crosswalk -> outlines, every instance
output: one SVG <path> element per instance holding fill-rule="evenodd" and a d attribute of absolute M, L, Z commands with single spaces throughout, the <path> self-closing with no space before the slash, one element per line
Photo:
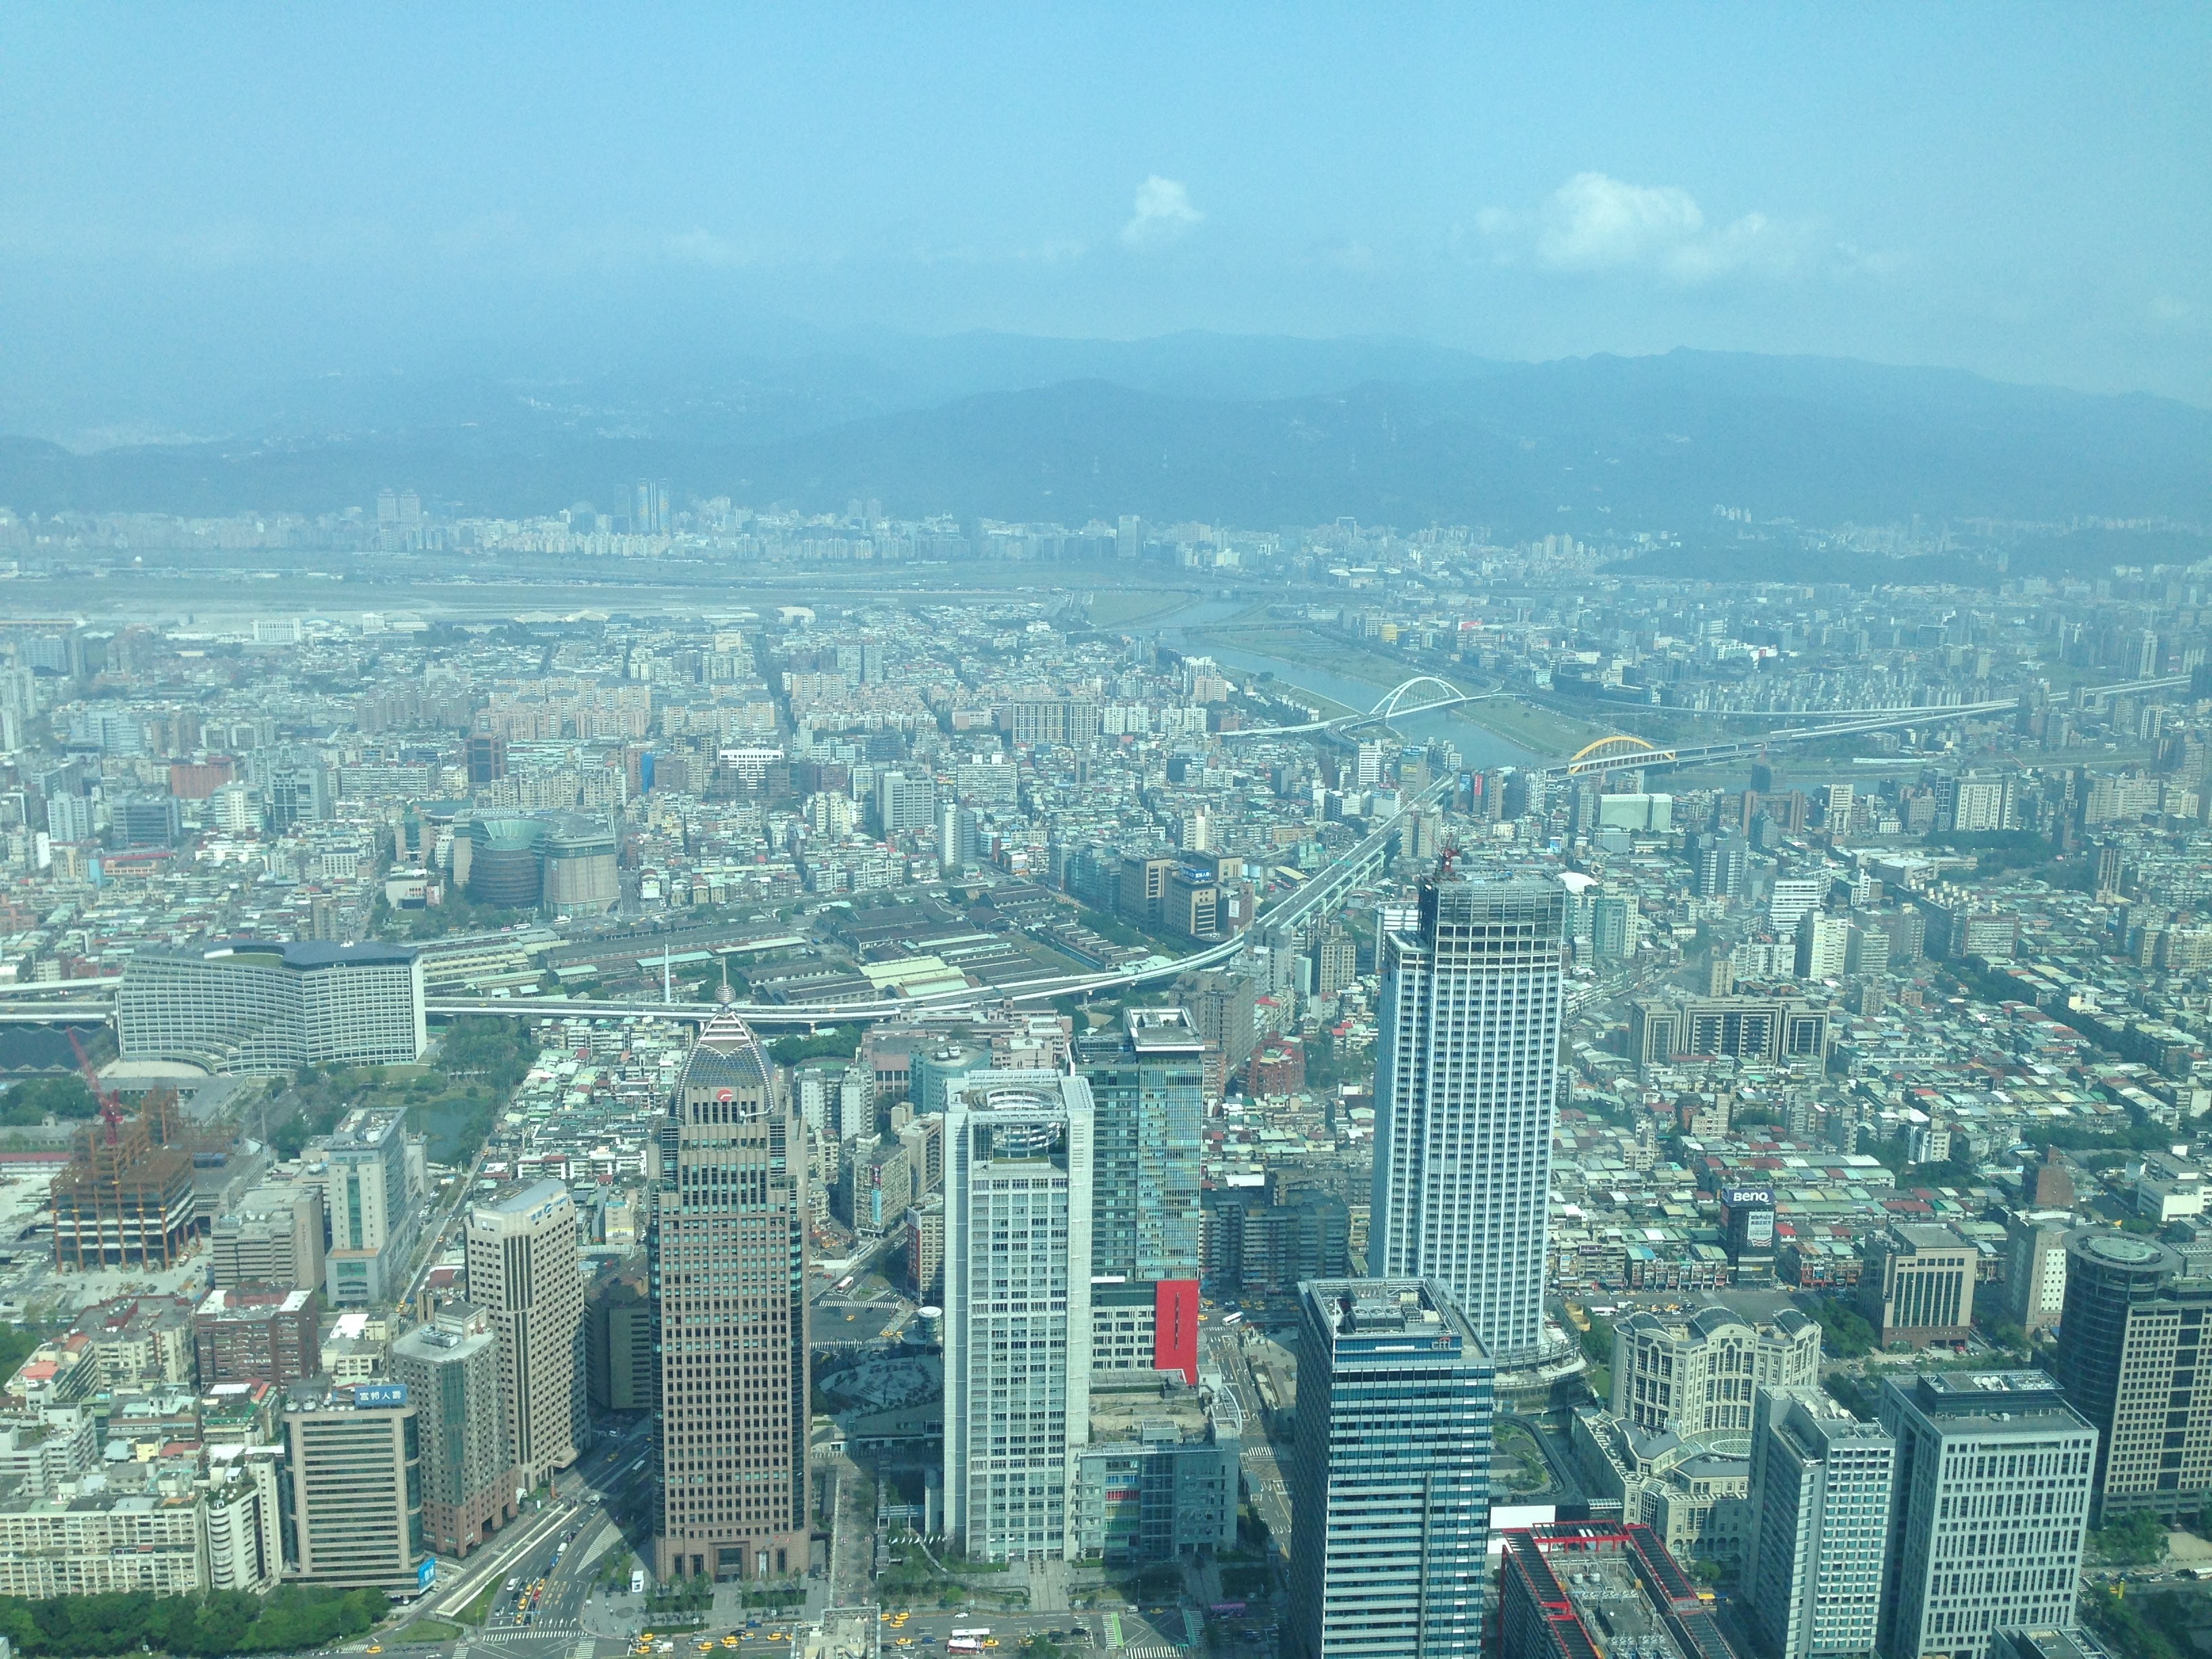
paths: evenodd
<path fill-rule="evenodd" d="M 473 1639 L 480 1641 L 539 1640 L 580 1631 L 580 1622 L 574 1620 L 543 1621 L 528 1626 L 509 1626 L 486 1630 Z"/>
<path fill-rule="evenodd" d="M 1189 1650 L 1171 1645 L 1161 1644 L 1133 1645 L 1118 1650 L 1127 1659 L 1188 1659 Z"/>

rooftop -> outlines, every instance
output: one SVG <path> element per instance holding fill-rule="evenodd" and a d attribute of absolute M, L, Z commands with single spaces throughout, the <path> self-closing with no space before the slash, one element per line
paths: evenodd
<path fill-rule="evenodd" d="M 1480 1343 L 1458 1309 L 1433 1281 L 1412 1279 L 1347 1279 L 1310 1281 L 1301 1288 L 1308 1319 L 1327 1333 L 1337 1357 L 1421 1352 L 1441 1357 L 1487 1358 Z"/>
<path fill-rule="evenodd" d="M 415 960 L 418 952 L 410 945 L 380 942 L 289 941 L 235 940 L 215 946 L 202 953 L 201 960 L 276 957 L 284 967 L 302 970 L 349 965 L 408 963 Z"/>

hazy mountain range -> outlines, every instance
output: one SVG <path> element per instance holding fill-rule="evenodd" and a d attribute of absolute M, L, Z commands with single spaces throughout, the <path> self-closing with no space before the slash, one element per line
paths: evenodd
<path fill-rule="evenodd" d="M 533 514 L 586 500 L 619 513 L 634 478 L 666 478 L 675 495 L 833 510 L 872 497 L 895 518 L 933 513 L 1079 524 L 1124 513 L 1267 527 L 1352 516 L 1367 522 L 1485 524 L 1502 536 L 1670 529 L 1711 539 L 1717 505 L 1813 524 L 2128 519 L 2212 523 L 2212 411 L 2147 396 L 2106 397 L 1995 383 L 1958 372 L 1698 351 L 1508 364 L 1405 340 L 1324 341 L 1188 334 L 1124 343 L 977 334 L 937 340 L 884 335 L 615 380 L 337 378 L 289 386 L 205 418 L 222 439 L 76 453 L 38 439 L 0 438 L 0 502 L 23 513 L 80 509 L 323 511 L 368 502 L 380 487 L 409 488 L 459 513 Z"/>

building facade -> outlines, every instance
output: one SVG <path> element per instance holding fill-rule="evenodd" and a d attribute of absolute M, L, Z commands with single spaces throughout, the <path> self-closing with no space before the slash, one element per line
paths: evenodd
<path fill-rule="evenodd" d="M 543 842 L 543 903 L 547 911 L 562 915 L 599 915 L 612 910 L 621 898 L 616 838 L 611 826 L 595 819 L 571 816 L 556 821 L 549 830 Z"/>
<path fill-rule="evenodd" d="M 131 957 L 117 994 L 118 1029 L 125 1059 L 181 1060 L 221 1073 L 289 1074 L 307 1066 L 413 1063 L 424 1053 L 428 1040 L 421 964 L 411 947 L 379 943 L 239 943 L 194 953 L 143 951 Z"/>
<path fill-rule="evenodd" d="M 395 1284 L 410 1261 L 418 1231 L 419 1194 L 416 1190 L 403 1110 L 360 1109 L 348 1115 L 327 1139 L 325 1199 L 331 1216 L 331 1242 L 325 1260 L 328 1293 L 334 1304 L 358 1307 L 393 1299 Z"/>
<path fill-rule="evenodd" d="M 1315 1280 L 1299 1287 L 1298 1431 L 1293 1468 L 1289 1650 L 1307 1659 L 1358 1655 L 1372 1659 L 1475 1659 L 1482 1651 L 1489 1577 L 1487 1559 L 1493 1371 L 1477 1332 L 1439 1279 Z"/>
<path fill-rule="evenodd" d="M 199 1386 L 204 1389 L 223 1382 L 264 1382 L 281 1387 L 312 1376 L 319 1369 L 319 1312 L 317 1297 L 311 1291 L 257 1291 L 219 1288 L 210 1291 L 194 1314 L 193 1324 Z"/>
<path fill-rule="evenodd" d="M 1424 883 L 1415 927 L 1383 938 L 1369 1260 L 1378 1278 L 1438 1279 L 1468 1317 L 1487 1354 L 1501 1366 L 1533 1361 L 1541 1348 L 1551 1157 L 1562 1002 L 1565 890 L 1547 882 Z"/>
<path fill-rule="evenodd" d="M 1754 1326 L 1723 1307 L 1712 1305 L 1681 1320 L 1648 1312 L 1635 1313 L 1616 1324 L 1613 1344 L 1612 1411 L 1636 1428 L 1689 1437 L 1752 1431 L 1756 1389 L 1817 1386 L 1821 1352 L 1820 1327 L 1796 1309 L 1781 1310 L 1771 1326 Z"/>
<path fill-rule="evenodd" d="M 653 1352 L 653 1316 L 649 1273 L 626 1269 L 604 1273 L 587 1291 L 586 1303 L 586 1394 L 591 1404 L 605 1411 L 651 1410 L 656 1398 L 659 1364 Z"/>
<path fill-rule="evenodd" d="M 1970 1334 L 1979 1253 L 1954 1230 L 1940 1224 L 1897 1223 L 1869 1243 L 1861 1282 L 1863 1311 L 1882 1346 L 1899 1340 L 1921 1348 L 1934 1343 L 1962 1343 Z"/>
<path fill-rule="evenodd" d="M 1879 1420 L 1896 1442 L 1895 1486 L 1885 1566 L 1880 1650 L 1888 1659 L 1985 1659 L 1993 1632 L 2074 1624 L 2099 1435 L 2043 1372 L 1948 1372 L 1883 1382 Z"/>
<path fill-rule="evenodd" d="M 1878 1424 L 1862 1423 L 1812 1387 L 1759 1391 L 1759 1440 L 1750 1498 L 1755 1534 L 1748 1560 L 1747 1609 L 1771 1659 L 1810 1659 L 1872 1653 L 1878 1636 L 1896 1450 L 1893 1437 Z"/>
<path fill-rule="evenodd" d="M 1090 1088 L 1093 1113 L 1091 1274 L 1144 1279 L 1198 1279 L 1200 1261 L 1200 1214 L 1201 1132 L 1204 1116 L 1204 1042 L 1193 1018 L 1181 1008 L 1127 1009 L 1121 1034 L 1079 1041 L 1075 1065 Z"/>
<path fill-rule="evenodd" d="M 259 1188 L 247 1194 L 235 1210 L 216 1217 L 210 1232 L 210 1269 L 215 1286 L 266 1285 L 311 1291 L 320 1290 L 325 1283 L 325 1210 L 321 1191 L 304 1184 Z"/>
<path fill-rule="evenodd" d="M 1093 1408 L 1091 1443 L 1076 1452 L 1073 1483 L 1077 1550 L 1082 1559 L 1122 1565 L 1231 1549 L 1236 1546 L 1243 1422 L 1233 1393 L 1224 1389 L 1201 1410 L 1192 1395 L 1174 1402 L 1146 1398 L 1117 1413 Z"/>
<path fill-rule="evenodd" d="M 2067 1241 L 2073 1224 L 2070 1210 L 2018 1210 L 2007 1216 L 2004 1306 L 2013 1322 L 2029 1333 L 2057 1326 L 2063 1313 L 2067 1284 Z"/>
<path fill-rule="evenodd" d="M 331 1586 L 412 1592 L 427 1583 L 433 1564 L 423 1528 L 418 1420 L 404 1383 L 370 1383 L 332 1389 L 297 1384 L 288 1399 L 283 1424 L 289 1485 L 288 1558 L 297 1577 Z"/>
<path fill-rule="evenodd" d="M 1080 1553 L 1071 1488 L 1075 1452 L 1089 1440 L 1093 1109 L 1088 1085 L 1082 1079 L 1041 1070 L 974 1073 L 947 1089 L 944 1358 L 945 1523 L 948 1534 L 969 1557 L 986 1559 L 1072 1559 Z"/>
<path fill-rule="evenodd" d="M 660 1189 L 650 1255 L 660 1353 L 657 1577 L 712 1575 L 716 1580 L 804 1572 L 808 1559 L 809 1331 L 805 1279 L 808 1218 L 805 1130 L 775 1065 L 742 1018 L 724 1013 L 703 1027 L 679 1078 L 660 1145 Z"/>
<path fill-rule="evenodd" d="M 2196 1516 L 2212 1496 L 2212 1389 L 2193 1386 L 2200 1355 L 2212 1359 L 2203 1340 L 2212 1308 L 2212 1281 L 2187 1274 L 2179 1252 L 2162 1243 L 2106 1228 L 2075 1232 L 2069 1242 L 2066 1299 L 2052 1371 L 2069 1401 L 2099 1431 L 2094 1511 L 2102 1525 L 2147 1510 L 2173 1524 Z"/>
<path fill-rule="evenodd" d="M 422 1524 L 430 1547 L 444 1554 L 464 1556 L 514 1517 L 524 1480 L 509 1448 L 498 1339 L 481 1310 L 463 1303 L 447 1304 L 432 1322 L 408 1333 L 392 1343 L 389 1364 L 393 1380 L 405 1386 L 418 1418 Z"/>
<path fill-rule="evenodd" d="M 574 1462 L 589 1430 L 585 1399 L 584 1304 L 577 1212 L 564 1183 L 547 1178 L 470 1206 L 464 1233 L 470 1299 L 483 1311 L 495 1334 L 510 1461 L 526 1486 L 534 1486 Z"/>

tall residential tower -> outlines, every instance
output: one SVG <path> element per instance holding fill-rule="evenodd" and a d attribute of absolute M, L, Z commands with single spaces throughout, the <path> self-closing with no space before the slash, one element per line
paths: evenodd
<path fill-rule="evenodd" d="M 947 1085 L 944 1374 L 945 1531 L 971 1559 L 1066 1559 L 1077 1550 L 1072 1510 L 1073 1457 L 1089 1440 L 1093 1102 L 1083 1079 L 1042 1071 L 988 1072 L 961 1077 Z"/>
<path fill-rule="evenodd" d="M 1369 1259 L 1377 1277 L 1437 1279 L 1462 1309 L 1492 1359 L 1502 1367 L 1533 1361 L 1541 1344 L 1549 1172 L 1563 997 L 1564 889 L 1547 881 L 1424 883 L 1414 926 L 1384 933 L 1376 1097 L 1376 1121 Z"/>

